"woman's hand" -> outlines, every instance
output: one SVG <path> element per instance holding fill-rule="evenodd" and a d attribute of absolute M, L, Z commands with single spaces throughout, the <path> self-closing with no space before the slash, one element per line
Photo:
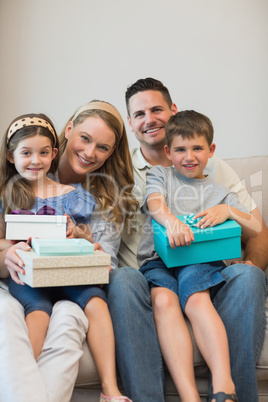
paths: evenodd
<path fill-rule="evenodd" d="M 101 245 L 99 244 L 101 243 L 93 243 L 94 245 L 94 252 L 96 250 L 100 251 L 104 251 Z"/>
<path fill-rule="evenodd" d="M 25 272 L 23 268 L 24 267 L 24 263 L 21 258 L 17 255 L 16 250 L 16 249 L 20 249 L 26 251 L 30 251 L 31 247 L 29 246 L 28 242 L 22 242 L 22 241 L 10 247 L 6 250 L 5 261 L 4 261 L 6 265 L 12 279 L 18 284 L 24 285 L 24 284 L 20 279 L 18 275 L 18 273 L 25 274 Z"/>

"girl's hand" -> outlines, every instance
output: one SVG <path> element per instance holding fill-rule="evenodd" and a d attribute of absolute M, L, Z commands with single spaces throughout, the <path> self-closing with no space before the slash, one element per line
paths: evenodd
<path fill-rule="evenodd" d="M 189 246 L 194 239 L 194 237 L 193 233 L 191 229 L 188 225 L 183 223 L 178 220 L 177 220 L 176 224 L 172 227 L 168 227 L 167 230 L 167 234 L 171 248 L 175 249 L 176 247 L 185 246 L 185 245 Z"/>
<path fill-rule="evenodd" d="M 224 222 L 230 217 L 229 206 L 226 204 L 221 204 L 216 206 L 200 212 L 195 215 L 194 218 L 198 218 L 202 217 L 202 218 L 196 225 L 196 227 L 200 227 L 202 229 L 215 226 Z"/>
<path fill-rule="evenodd" d="M 88 224 L 80 224 L 76 225 L 72 220 L 68 214 L 64 214 L 66 217 L 67 215 L 67 229 L 66 234 L 67 238 L 83 238 L 87 240 L 92 243 L 93 241 L 93 237 L 90 228 Z"/>
<path fill-rule="evenodd" d="M 15 250 L 20 249 L 25 251 L 29 251 L 32 249 L 31 248 L 28 243 L 24 242 L 20 242 L 16 244 L 15 244 L 7 249 L 5 257 L 5 263 L 12 279 L 18 284 L 24 285 L 24 284 L 20 279 L 18 276 L 18 273 L 25 274 L 25 272 L 23 268 L 24 267 L 24 263 L 20 257 L 17 254 Z"/>
<path fill-rule="evenodd" d="M 66 237 L 70 239 L 75 237 L 76 226 L 68 214 L 64 214 L 67 218 L 67 226 Z"/>

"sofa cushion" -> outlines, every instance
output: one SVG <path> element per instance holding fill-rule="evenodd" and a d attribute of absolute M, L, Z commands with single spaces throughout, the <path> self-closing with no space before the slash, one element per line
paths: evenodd
<path fill-rule="evenodd" d="M 256 203 L 260 211 L 267 226 L 268 226 L 268 156 L 253 156 L 253 157 L 230 159 L 225 160 L 236 172 L 242 181 L 248 192 Z"/>

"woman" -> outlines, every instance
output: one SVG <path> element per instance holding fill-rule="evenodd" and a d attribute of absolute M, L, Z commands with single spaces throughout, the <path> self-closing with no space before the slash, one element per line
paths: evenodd
<path fill-rule="evenodd" d="M 120 231 L 125 224 L 128 229 L 132 213 L 136 210 L 137 204 L 130 194 L 134 184 L 127 138 L 122 118 L 113 106 L 105 102 L 93 101 L 79 109 L 67 123 L 60 137 L 61 158 L 58 171 L 59 182 L 72 184 L 80 183 L 95 197 L 96 209 L 92 217 L 91 226 L 94 243 L 99 243 L 103 250 L 111 255 L 113 270 L 110 275 L 110 283 L 108 289 L 108 301 L 114 327 L 118 365 L 126 394 L 134 400 L 164 401 L 162 376 L 161 357 L 155 330 L 152 311 L 149 302 L 149 291 L 145 280 L 139 272 L 131 268 L 117 269 L 117 254 L 120 242 Z M 0 400 L 4 399 L 12 401 L 66 401 L 70 400 L 78 369 L 78 361 L 82 354 L 82 346 L 87 329 L 86 319 L 75 304 L 66 301 L 58 302 L 54 307 L 45 344 L 37 363 L 34 362 L 27 336 L 22 309 L 8 293 L 1 291 L 1 312 L 0 322 L 6 325 L 0 337 L 1 362 L 0 375 L 4 385 L 0 387 Z M 18 272 L 23 272 L 20 259 L 15 252 L 15 248 L 27 249 L 27 244 L 22 242 L 3 251 L 0 255 L 1 276 L 7 276 L 4 266 L 4 261 L 12 277 L 16 277 Z M 15 348 L 9 335 L 15 333 Z M 148 304 L 143 304 L 147 298 Z"/>

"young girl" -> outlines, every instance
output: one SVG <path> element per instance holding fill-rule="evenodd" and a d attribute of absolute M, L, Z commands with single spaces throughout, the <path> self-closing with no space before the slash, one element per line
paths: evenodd
<path fill-rule="evenodd" d="M 15 210 L 31 209 L 33 213 L 45 206 L 50 206 L 59 214 L 67 213 L 73 219 L 68 218 L 68 226 L 67 233 L 68 237 L 84 237 L 92 242 L 92 236 L 88 225 L 95 203 L 92 196 L 78 184 L 74 187 L 52 181 L 46 174 L 55 173 L 58 166 L 58 137 L 51 121 L 44 115 L 29 114 L 21 116 L 13 121 L 6 133 L 1 149 L 5 156 L 2 160 L 0 189 L 2 214 L 1 237 L 4 238 L 4 214 Z M 56 288 L 31 288 L 26 285 L 22 286 L 17 276 L 11 273 L 9 284 L 10 293 L 18 299 L 24 307 L 30 340 L 33 348 L 35 359 L 39 357 L 45 340 L 53 305 L 57 300 L 64 299 L 76 302 L 84 311 L 88 319 L 91 331 L 88 332 L 88 339 L 96 364 L 101 357 L 104 347 L 99 340 L 97 330 L 93 337 L 92 332 L 100 327 L 98 321 L 102 321 L 102 329 L 105 333 L 106 349 L 106 365 L 99 368 L 100 376 L 105 375 L 107 380 L 104 386 L 104 391 L 109 396 L 101 395 L 101 401 L 110 400 L 131 401 L 127 398 L 122 396 L 118 389 L 115 375 L 114 342 L 113 329 L 108 309 L 105 291 L 99 286 L 72 286 Z M 71 220 L 79 222 L 82 226 L 75 226 Z"/>

